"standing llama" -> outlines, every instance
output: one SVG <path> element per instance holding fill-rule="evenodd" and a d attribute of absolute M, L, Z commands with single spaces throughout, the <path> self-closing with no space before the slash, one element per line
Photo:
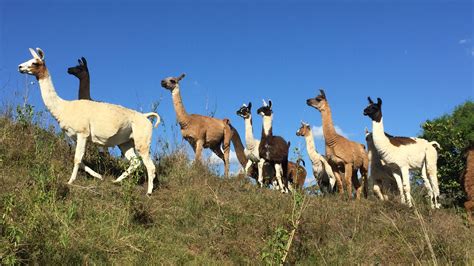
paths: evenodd
<path fill-rule="evenodd" d="M 260 160 L 259 151 L 259 147 L 260 141 L 254 138 L 253 133 L 253 128 L 251 110 L 252 104 L 253 103 L 249 102 L 248 106 L 244 104 L 237 110 L 236 114 L 244 119 L 245 125 L 245 141 L 246 147 L 244 150 L 245 155 L 247 159 L 247 162 L 244 169 L 246 174 L 249 175 L 249 170 L 253 164 L 257 164 Z"/>
<path fill-rule="evenodd" d="M 474 212 L 474 145 L 472 145 L 467 149 L 466 168 L 463 175 L 463 181 L 464 189 L 466 193 L 466 197 L 467 199 L 464 205 L 466 209 L 468 219 L 471 224 L 474 224 L 473 214 Z"/>
<path fill-rule="evenodd" d="M 236 114 L 244 119 L 245 125 L 245 139 L 246 143 L 245 154 L 247 159 L 247 163 L 245 169 L 246 174 L 252 177 L 256 180 L 258 180 L 258 170 L 255 171 L 254 168 L 258 168 L 258 163 L 260 160 L 259 152 L 259 148 L 260 140 L 254 138 L 253 133 L 253 127 L 251 111 L 252 104 L 250 101 L 248 105 L 244 104 L 236 112 Z M 288 175 L 287 177 L 289 181 L 299 188 L 303 187 L 306 177 L 307 173 L 304 167 L 300 165 L 300 161 L 304 164 L 304 160 L 297 160 L 296 163 L 289 161 L 288 164 Z M 264 177 L 267 177 L 271 174 L 270 179 L 273 179 L 274 175 L 274 171 L 268 168 L 269 164 L 265 164 L 263 170 Z"/>
<path fill-rule="evenodd" d="M 90 77 L 86 59 L 83 57 L 80 58 L 82 59 L 78 59 L 78 64 L 77 66 L 68 68 L 67 73 L 76 76 L 79 80 L 80 81 L 78 94 L 78 99 L 92 100 L 90 94 Z"/>
<path fill-rule="evenodd" d="M 160 121 L 160 117 L 155 113 L 144 114 L 116 105 L 106 103 L 83 100 L 66 101 L 57 95 L 44 59 L 44 52 L 38 48 L 34 51 L 30 48 L 33 59 L 19 65 L 19 72 L 35 76 L 39 83 L 42 98 L 46 106 L 56 120 L 67 135 L 76 140 L 76 146 L 73 171 L 67 184 L 72 184 L 76 178 L 79 167 L 94 177 L 102 179 L 102 176 L 83 164 L 82 160 L 88 140 L 104 146 L 112 147 L 117 145 L 131 163 L 127 170 L 113 182 L 119 182 L 125 178 L 143 162 L 147 170 L 148 178 L 148 185 L 147 194 L 151 195 L 153 188 L 153 180 L 155 176 L 155 166 L 150 156 L 150 146 L 152 134 L 152 123 L 147 119 L 147 115 L 152 115 L 157 117 L 156 127 Z M 136 153 L 142 158 L 141 162 Z"/>
<path fill-rule="evenodd" d="M 439 191 L 437 173 L 437 151 L 434 146 L 441 147 L 436 141 L 428 142 L 427 140 L 419 138 L 395 137 L 388 135 L 384 132 L 384 128 L 382 114 L 382 101 L 379 97 L 376 104 L 368 97 L 369 104 L 364 110 L 363 114 L 370 117 L 372 120 L 374 145 L 380 157 L 387 165 L 393 169 L 399 169 L 399 171 L 393 171 L 393 175 L 396 180 L 402 203 L 412 207 L 412 203 L 409 173 L 410 169 L 421 169 L 424 184 L 430 197 L 430 203 L 432 208 L 440 208 L 440 204 L 438 203 Z"/>
<path fill-rule="evenodd" d="M 296 133 L 297 136 L 301 136 L 305 138 L 307 150 L 310 159 L 312 163 L 313 174 L 316 179 L 321 190 L 325 194 L 330 193 L 333 191 L 336 180 L 336 178 L 331 167 L 325 158 L 317 152 L 312 131 L 310 125 L 301 121 L 301 126 Z"/>
<path fill-rule="evenodd" d="M 367 198 L 368 188 L 367 180 L 368 166 L 368 156 L 366 151 L 364 145 L 350 140 L 336 133 L 333 123 L 331 110 L 325 94 L 323 90 L 320 90 L 320 95 L 318 95 L 314 98 L 307 99 L 307 105 L 313 107 L 321 112 L 323 128 L 323 133 L 325 141 L 327 159 L 333 170 L 335 175 L 339 193 L 344 193 L 341 177 L 344 173 L 344 179 L 349 199 L 353 197 L 352 192 L 352 182 L 356 190 L 356 198 L 360 198 L 360 194 L 362 189 L 364 190 L 364 194 Z M 357 175 L 357 170 L 359 170 L 362 177 L 362 187 L 360 184 Z"/>
<path fill-rule="evenodd" d="M 260 162 L 258 164 L 259 171 L 258 183 L 263 187 L 263 178 L 262 171 L 264 163 L 266 162 L 273 166 L 275 170 L 275 174 L 279 189 L 284 193 L 288 193 L 288 182 L 287 178 L 288 170 L 288 153 L 290 144 L 285 141 L 282 137 L 273 135 L 272 127 L 273 113 L 271 100 L 267 105 L 264 100 L 264 105 L 257 110 L 257 113 L 263 117 L 263 122 L 261 139 L 259 149 Z"/>
<path fill-rule="evenodd" d="M 370 172 L 368 180 L 373 181 L 373 190 L 376 196 L 381 200 L 389 200 L 388 193 L 394 194 L 398 192 L 397 184 L 393 176 L 393 171 L 398 171 L 400 176 L 399 169 L 394 169 L 390 167 L 384 163 L 374 145 L 372 133 L 369 132 L 367 128 L 366 128 L 365 132 L 368 151 L 368 156 L 370 164 Z"/>
<path fill-rule="evenodd" d="M 188 114 L 184 107 L 180 93 L 180 87 L 179 82 L 185 77 L 185 73 L 178 77 L 170 77 L 166 78 L 161 81 L 161 86 L 171 92 L 174 107 L 183 138 L 187 140 L 195 152 L 195 161 L 201 161 L 202 148 L 209 148 L 220 158 L 224 161 L 225 171 L 225 176 L 228 176 L 229 168 L 230 142 L 232 141 L 238 159 L 242 166 L 246 166 L 246 160 L 243 146 L 238 133 L 230 124 L 228 120 L 226 121 L 206 116 L 195 114 Z"/>

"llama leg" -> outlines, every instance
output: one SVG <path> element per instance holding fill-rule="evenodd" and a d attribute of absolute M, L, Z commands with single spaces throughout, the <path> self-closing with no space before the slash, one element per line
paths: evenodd
<path fill-rule="evenodd" d="M 426 188 L 428 195 L 430 199 L 430 206 L 433 210 L 435 207 L 434 200 L 434 196 L 432 186 L 430 182 L 427 177 L 426 165 L 425 162 L 421 168 L 421 174 L 425 188 Z"/>
<path fill-rule="evenodd" d="M 405 196 L 407 201 L 408 207 L 413 207 L 411 195 L 411 190 L 409 176 L 409 169 L 408 167 L 404 167 L 401 169 L 402 175 L 402 177 L 403 189 L 405 193 Z"/>
<path fill-rule="evenodd" d="M 153 181 L 156 175 L 156 170 L 155 165 L 150 157 L 150 155 L 145 152 L 144 152 L 142 153 L 141 154 L 142 160 L 147 170 L 148 182 L 147 194 L 150 196 L 153 190 Z"/>
<path fill-rule="evenodd" d="M 121 181 L 127 177 L 137 168 L 138 168 L 141 163 L 140 159 L 137 156 L 134 149 L 133 144 L 134 143 L 128 142 L 127 143 L 119 145 L 119 147 L 126 158 L 130 163 L 129 167 L 115 180 L 112 182 L 116 183 Z"/>
<path fill-rule="evenodd" d="M 248 177 L 249 175 L 249 170 L 252 166 L 253 162 L 249 159 L 246 164 L 245 169 L 245 173 Z"/>
<path fill-rule="evenodd" d="M 195 144 L 195 162 L 203 162 L 201 161 L 202 157 L 203 141 L 203 140 L 198 139 Z"/>
<path fill-rule="evenodd" d="M 224 162 L 224 176 L 228 177 L 229 165 L 229 152 L 226 153 L 228 154 L 223 153 L 220 147 L 221 146 L 213 146 L 215 147 L 210 147 L 210 148 L 216 155 L 217 156 Z"/>
<path fill-rule="evenodd" d="M 327 174 L 327 176 L 329 179 L 330 191 L 333 191 L 336 183 L 336 178 L 331 166 L 329 164 L 321 155 L 320 161 L 321 160 L 324 170 Z"/>
<path fill-rule="evenodd" d="M 381 200 L 385 200 L 384 196 L 381 190 L 381 187 L 383 187 L 383 185 L 380 179 L 375 179 L 377 180 L 374 180 L 373 190 L 375 195 Z M 372 178 L 372 172 L 370 178 L 371 180 Z"/>
<path fill-rule="evenodd" d="M 87 166 L 83 163 L 81 161 L 80 168 L 82 169 L 92 176 L 97 178 L 101 180 L 103 180 L 102 176 Z"/>
<path fill-rule="evenodd" d="M 336 170 L 335 172 L 334 170 L 335 179 L 336 177 L 336 182 L 339 194 L 342 195 L 343 195 L 344 191 L 343 182 L 342 184 L 341 173 L 338 171 L 340 170 Z"/>
<path fill-rule="evenodd" d="M 435 149 L 433 148 L 434 151 L 429 152 L 430 150 L 427 151 L 425 165 L 426 167 L 428 179 L 430 182 L 433 191 L 434 203 L 435 208 L 440 208 L 441 206 L 438 201 L 440 196 L 438 180 L 437 171 L 437 153 Z"/>
<path fill-rule="evenodd" d="M 258 164 L 258 180 L 257 180 L 260 185 L 260 187 L 263 187 L 263 168 L 265 161 L 264 159 L 260 159 L 260 160 Z"/>
<path fill-rule="evenodd" d="M 230 154 L 230 143 L 226 145 L 227 144 L 223 143 L 224 157 L 224 165 L 225 169 L 224 174 L 227 178 L 229 175 L 230 159 L 229 160 Z"/>
<path fill-rule="evenodd" d="M 395 180 L 396 181 L 400 196 L 400 200 L 401 204 L 406 204 L 405 196 L 403 188 L 403 184 L 401 176 L 397 171 L 398 170 L 394 170 L 393 175 L 393 176 Z"/>
<path fill-rule="evenodd" d="M 346 183 L 346 187 L 347 191 L 348 199 L 351 199 L 352 197 L 352 164 L 345 164 L 344 167 L 345 168 L 344 175 L 344 179 Z"/>
<path fill-rule="evenodd" d="M 82 158 L 85 152 L 85 150 L 87 138 L 86 136 L 78 135 L 77 134 L 76 142 L 76 146 L 74 160 L 74 166 L 73 171 L 70 178 L 68 182 L 68 184 L 72 184 L 75 179 L 76 179 L 78 170 L 82 161 Z"/>
<path fill-rule="evenodd" d="M 229 159 L 230 153 L 230 145 L 232 137 L 232 132 L 228 124 L 224 128 L 224 137 L 222 145 L 222 147 L 224 154 L 224 160 L 225 172 L 225 176 L 228 177 L 229 175 L 229 171 L 230 163 Z"/>
<path fill-rule="evenodd" d="M 276 180 L 277 178 L 278 185 L 282 193 L 288 193 L 287 189 L 283 184 L 282 179 L 283 169 L 281 164 L 275 164 Z"/>
<path fill-rule="evenodd" d="M 466 210 L 467 216 L 468 221 L 472 224 L 474 224 L 473 214 L 474 210 L 474 200 L 469 200 L 464 203 L 464 205 Z"/>

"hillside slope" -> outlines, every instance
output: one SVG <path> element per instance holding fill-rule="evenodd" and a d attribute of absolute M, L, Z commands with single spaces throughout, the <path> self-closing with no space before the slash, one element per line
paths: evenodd
<path fill-rule="evenodd" d="M 53 133 L 30 125 L 16 124 L 7 119 L 0 119 L 0 252 L 1 264 L 38 262 L 52 264 L 90 263 L 139 264 L 180 263 L 215 264 L 261 264 L 263 254 L 268 259 L 275 257 L 275 250 L 291 227 L 289 222 L 294 201 L 292 196 L 256 187 L 244 179 L 237 177 L 226 179 L 217 176 L 206 167 L 191 164 L 184 154 L 177 152 L 157 160 L 159 184 L 151 197 L 146 197 L 142 183 L 143 171 L 119 185 L 110 183 L 126 165 L 118 159 L 101 156 L 94 147 L 89 147 L 86 162 L 99 172 L 107 174 L 103 181 L 93 179 L 81 172 L 73 186 L 65 185 L 72 170 L 73 150 L 64 138 Z M 420 202 L 418 209 L 422 219 L 412 210 L 395 203 L 382 203 L 372 200 L 363 200 L 359 202 L 341 200 L 337 197 L 321 197 L 309 196 L 287 259 L 289 263 L 316 264 L 392 263 L 437 262 L 473 263 L 474 250 L 474 230 L 465 226 L 463 217 L 454 210 L 445 209 L 432 211 Z"/>

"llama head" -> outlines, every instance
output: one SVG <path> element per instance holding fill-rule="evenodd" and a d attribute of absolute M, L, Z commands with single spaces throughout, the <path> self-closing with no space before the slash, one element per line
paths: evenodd
<path fill-rule="evenodd" d="M 324 110 L 327 105 L 327 101 L 326 96 L 324 90 L 320 89 L 320 94 L 318 95 L 314 98 L 307 99 L 307 102 L 306 100 L 307 105 L 315 108 L 320 111 Z"/>
<path fill-rule="evenodd" d="M 34 75 L 38 80 L 45 77 L 47 75 L 47 71 L 44 59 L 44 53 L 40 48 L 36 48 L 36 51 L 31 48 L 29 48 L 30 52 L 33 57 L 33 58 L 19 65 L 19 72 L 25 74 Z"/>
<path fill-rule="evenodd" d="M 83 57 L 80 58 L 82 59 L 78 59 L 78 65 L 73 67 L 68 68 L 67 73 L 75 76 L 80 79 L 84 78 L 88 75 L 89 71 L 88 72 L 87 62 L 85 58 Z"/>
<path fill-rule="evenodd" d="M 258 109 L 257 112 L 259 115 L 264 116 L 271 116 L 273 112 L 272 109 L 272 102 L 270 99 L 268 105 L 263 99 L 263 106 Z"/>
<path fill-rule="evenodd" d="M 251 109 L 252 105 L 250 101 L 248 104 L 248 105 L 243 104 L 241 108 L 240 106 L 240 109 L 236 111 L 236 114 L 241 117 L 245 119 L 249 118 L 251 114 Z"/>
<path fill-rule="evenodd" d="M 305 123 L 306 122 L 301 122 L 301 125 L 299 129 L 297 130 L 296 135 L 299 136 L 307 136 L 309 133 L 311 129 L 309 124 Z"/>
<path fill-rule="evenodd" d="M 166 78 L 161 81 L 161 86 L 166 89 L 172 91 L 177 88 L 179 87 L 179 83 L 185 76 L 184 72 L 183 74 L 182 74 L 178 77 L 170 77 Z"/>
<path fill-rule="evenodd" d="M 382 117 L 382 100 L 379 98 L 377 98 L 377 103 L 374 103 L 370 97 L 368 97 L 369 105 L 364 109 L 363 113 L 365 116 L 369 116 L 373 121 L 380 122 Z"/>

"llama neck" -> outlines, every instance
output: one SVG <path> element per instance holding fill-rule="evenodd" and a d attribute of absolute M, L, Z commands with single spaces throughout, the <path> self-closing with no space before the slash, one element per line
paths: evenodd
<path fill-rule="evenodd" d="M 82 99 L 91 100 L 90 91 L 90 77 L 88 72 L 85 77 L 81 78 L 80 79 L 79 90 L 78 99 Z"/>
<path fill-rule="evenodd" d="M 182 127 L 187 124 L 188 119 L 188 115 L 184 107 L 180 93 L 179 88 L 179 86 L 172 91 L 172 96 L 174 108 L 177 116 L 178 121 L 181 127 Z"/>
<path fill-rule="evenodd" d="M 308 154 L 312 162 L 316 161 L 317 160 L 316 156 L 317 152 L 314 141 L 313 135 L 311 129 L 309 132 L 305 137 L 307 149 Z"/>
<path fill-rule="evenodd" d="M 254 149 L 255 145 L 255 140 L 253 134 L 252 116 L 250 114 L 249 117 L 244 119 L 245 123 L 245 137 L 247 149 L 252 150 Z"/>
<path fill-rule="evenodd" d="M 323 129 L 323 133 L 325 140 L 326 145 L 330 146 L 330 147 L 334 145 L 336 141 L 337 134 L 334 127 L 333 123 L 331 110 L 328 104 L 326 104 L 326 108 L 322 110 L 321 110 Z"/>
<path fill-rule="evenodd" d="M 382 119 L 381 117 L 380 122 L 372 121 L 373 131 L 372 133 L 374 145 L 376 148 L 376 150 L 384 150 L 388 148 L 393 147 L 392 146 L 388 138 L 385 134 L 384 132 L 383 117 Z"/>
<path fill-rule="evenodd" d="M 60 113 L 60 109 L 65 101 L 58 96 L 54 88 L 51 77 L 48 72 L 47 69 L 44 74 L 38 81 L 40 88 L 42 98 L 44 102 L 44 103 L 53 116 L 54 117 L 58 120 L 61 120 L 59 119 Z"/>
<path fill-rule="evenodd" d="M 262 136 L 272 136 L 272 119 L 273 115 L 269 115 L 271 116 L 263 116 L 263 123 L 262 132 Z"/>

